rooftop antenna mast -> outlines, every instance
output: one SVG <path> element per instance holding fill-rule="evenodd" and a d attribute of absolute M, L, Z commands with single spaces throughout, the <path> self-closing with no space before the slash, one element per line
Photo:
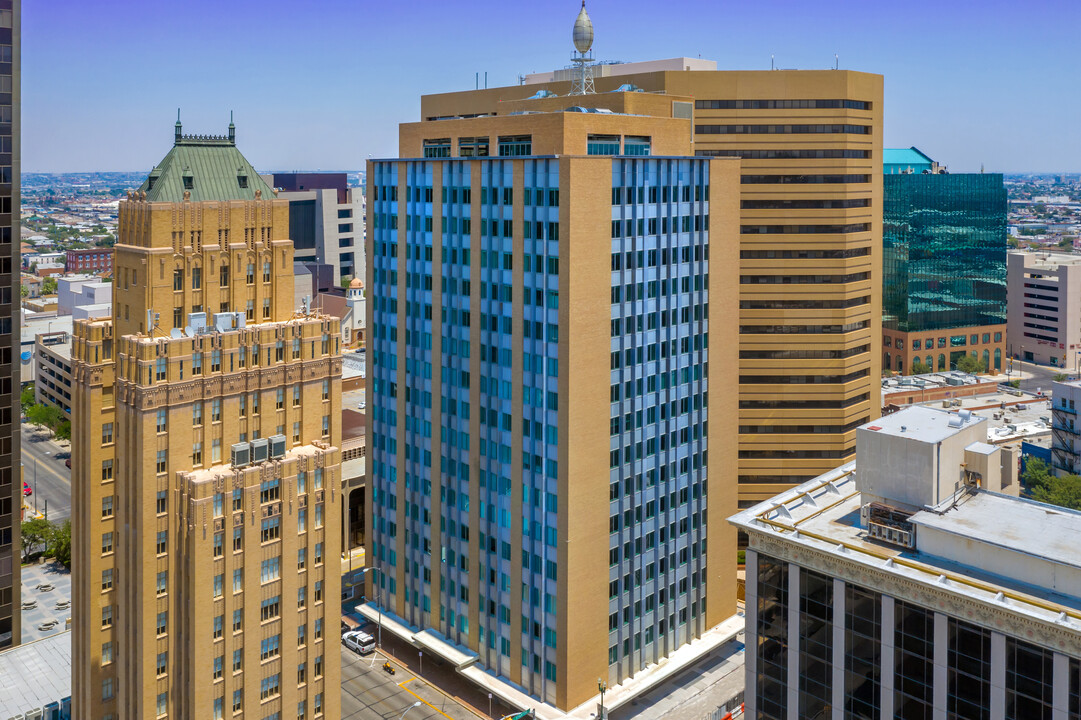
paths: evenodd
<path fill-rule="evenodd" d="M 571 95 L 595 94 L 593 74 L 593 57 L 591 50 L 594 36 L 593 25 L 585 9 L 585 0 L 582 0 L 582 6 L 573 26 L 572 37 L 576 52 L 572 55 L 573 75 Z"/>

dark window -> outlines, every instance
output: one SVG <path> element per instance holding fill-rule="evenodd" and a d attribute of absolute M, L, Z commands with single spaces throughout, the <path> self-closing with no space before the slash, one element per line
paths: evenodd
<path fill-rule="evenodd" d="M 990 631 L 950 617 L 948 623 L 949 640 L 947 669 L 948 685 L 947 718 L 951 720 L 990 720 L 990 675 L 991 635 Z"/>
<path fill-rule="evenodd" d="M 713 149 L 695 150 L 695 155 L 701 157 L 739 157 L 743 159 L 869 159 L 871 154 L 869 150 L 812 149 L 795 149 L 745 150 L 735 149 L 731 150 Z"/>
<path fill-rule="evenodd" d="M 869 183 L 871 176 L 860 174 L 848 174 L 844 175 L 742 175 L 741 184 L 834 184 L 857 183 Z"/>
<path fill-rule="evenodd" d="M 879 593 L 856 586 L 845 584 L 845 678 L 843 715 L 846 720 L 879 720 L 880 716 L 881 628 L 881 597 Z"/>
<path fill-rule="evenodd" d="M 908 720 L 931 720 L 933 716 L 934 689 L 934 613 L 923 608 L 897 600 L 895 604 L 895 643 L 894 716 Z"/>
<path fill-rule="evenodd" d="M 871 110 L 872 102 L 843 99 L 785 99 L 783 100 L 695 100 L 695 109 L 840 109 Z"/>
<path fill-rule="evenodd" d="M 756 691 L 757 709 L 760 718 L 785 718 L 787 713 L 788 617 L 788 567 L 785 563 L 760 554 L 758 558 L 757 619 L 756 638 L 758 645 L 756 649 L 758 674 Z"/>
<path fill-rule="evenodd" d="M 840 124 L 773 125 L 723 125 L 704 124 L 695 126 L 695 134 L 821 134 L 871 134 L 871 126 Z"/>
<path fill-rule="evenodd" d="M 801 568 L 799 575 L 800 590 L 799 635 L 799 716 L 803 718 L 816 718 L 828 713 L 831 706 L 832 682 L 832 620 L 833 578 Z"/>
<path fill-rule="evenodd" d="M 1006 644 L 1006 720 L 1051 720 L 1053 716 L 1053 652 L 1007 636 L 1005 640 Z"/>

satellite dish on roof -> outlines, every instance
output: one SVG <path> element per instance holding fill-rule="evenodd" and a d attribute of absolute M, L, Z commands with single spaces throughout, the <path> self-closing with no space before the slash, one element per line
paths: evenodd
<path fill-rule="evenodd" d="M 191 325 L 185 327 L 183 331 L 184 335 L 188 337 L 191 337 L 196 333 Z"/>
<path fill-rule="evenodd" d="M 172 328 L 170 331 L 170 336 L 175 339 L 183 337 L 183 331 L 178 328 Z"/>

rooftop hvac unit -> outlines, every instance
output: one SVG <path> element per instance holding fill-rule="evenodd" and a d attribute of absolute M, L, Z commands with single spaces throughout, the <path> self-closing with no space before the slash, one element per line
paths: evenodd
<path fill-rule="evenodd" d="M 275 459 L 283 457 L 286 451 L 286 437 L 283 435 L 277 434 L 269 437 L 269 454 L 270 458 Z"/>
<path fill-rule="evenodd" d="M 241 468 L 250 464 L 251 458 L 251 449 L 249 443 L 239 443 L 231 445 L 231 465 L 235 468 Z"/>
<path fill-rule="evenodd" d="M 198 333 L 205 332 L 206 328 L 206 312 L 194 312 L 188 314 L 188 326 L 192 328 L 194 332 Z"/>
<path fill-rule="evenodd" d="M 225 312 L 214 314 L 213 319 L 215 329 L 220 332 L 224 332 L 237 329 L 242 326 L 237 316 L 244 317 L 241 313 Z"/>
<path fill-rule="evenodd" d="M 251 441 L 251 463 L 261 463 L 266 461 L 268 457 L 268 447 L 269 443 L 267 438 L 262 438 Z"/>

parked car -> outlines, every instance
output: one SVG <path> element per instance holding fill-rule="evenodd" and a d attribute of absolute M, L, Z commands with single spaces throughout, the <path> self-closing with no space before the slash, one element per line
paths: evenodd
<path fill-rule="evenodd" d="M 375 639 L 370 635 L 361 631 L 353 631 L 343 635 L 343 644 L 348 648 L 359 654 L 366 654 L 375 651 Z"/>
<path fill-rule="evenodd" d="M 32 495 L 33 491 L 28 483 L 24 481 L 23 486 L 23 495 L 28 496 Z"/>

